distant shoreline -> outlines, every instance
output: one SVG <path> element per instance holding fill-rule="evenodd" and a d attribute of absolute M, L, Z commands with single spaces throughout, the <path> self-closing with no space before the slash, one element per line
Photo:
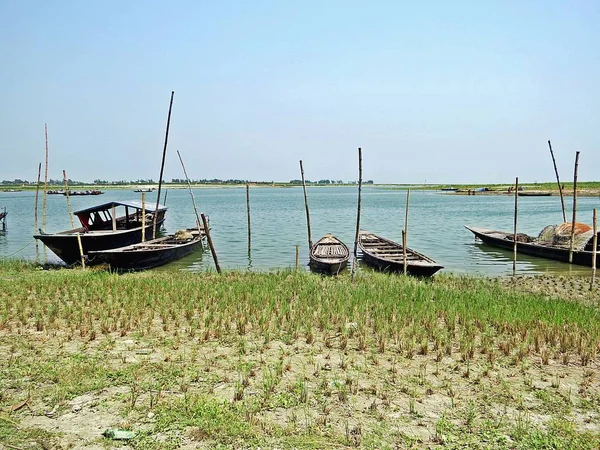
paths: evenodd
<path fill-rule="evenodd" d="M 363 184 L 362 188 L 374 188 L 396 190 L 405 190 L 410 189 L 414 191 L 420 190 L 435 191 L 445 195 L 514 195 L 513 186 L 507 184 L 499 185 L 495 184 L 487 185 L 457 184 L 452 185 L 444 184 L 425 184 L 421 185 L 407 184 Z M 133 193 L 138 188 L 153 187 L 157 192 L 158 184 L 103 185 L 93 184 L 74 184 L 69 187 L 77 190 L 94 189 L 105 191 L 130 189 Z M 530 195 L 548 193 L 552 196 L 559 196 L 559 190 L 555 183 L 525 183 L 520 186 L 520 192 L 530 193 Z M 600 196 L 600 180 L 591 182 L 578 182 L 577 196 Z M 200 183 L 191 185 L 193 189 L 238 188 L 245 188 L 247 184 L 234 183 L 227 183 L 209 184 Z M 284 183 L 253 183 L 247 183 L 252 188 L 301 188 L 303 185 Z M 3 185 L 0 189 L 0 192 L 36 191 L 36 185 Z M 307 184 L 308 188 L 318 187 L 323 188 L 357 188 L 359 184 Z M 179 183 L 175 184 L 167 183 L 162 186 L 162 190 L 173 189 L 189 189 L 188 185 Z M 573 197 L 573 183 L 564 183 L 563 196 Z M 65 188 L 61 185 L 48 185 L 47 190 Z M 40 186 L 40 191 L 44 190 Z"/>

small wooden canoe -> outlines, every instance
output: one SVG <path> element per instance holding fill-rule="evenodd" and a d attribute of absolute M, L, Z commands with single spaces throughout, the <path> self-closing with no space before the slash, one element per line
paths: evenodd
<path fill-rule="evenodd" d="M 393 272 L 404 272 L 404 262 L 403 249 L 402 245 L 364 230 L 360 230 L 358 244 L 362 254 L 362 260 L 369 265 L 379 270 Z M 411 275 L 420 276 L 431 276 L 444 267 L 430 258 L 407 247 L 406 249 L 407 273 Z"/>
<path fill-rule="evenodd" d="M 331 234 L 327 234 L 313 245 L 310 252 L 310 269 L 316 272 L 331 274 L 336 274 L 343 270 L 347 265 L 350 253 L 348 247 L 340 240 Z"/>
<path fill-rule="evenodd" d="M 174 234 L 148 241 L 113 249 L 88 252 L 88 260 L 96 264 L 101 263 L 107 264 L 113 269 L 119 271 L 137 271 L 149 269 L 163 265 L 179 259 L 199 249 L 205 236 L 204 229 L 200 232 L 196 229 L 181 230 Z"/>

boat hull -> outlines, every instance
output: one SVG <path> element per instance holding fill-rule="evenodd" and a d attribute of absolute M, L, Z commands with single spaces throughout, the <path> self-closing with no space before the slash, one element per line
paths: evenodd
<path fill-rule="evenodd" d="M 311 258 L 309 266 L 312 271 L 319 273 L 329 274 L 333 275 L 337 274 L 342 271 L 347 267 L 349 258 L 345 258 L 344 260 L 335 262 L 325 262 L 321 261 Z"/>
<path fill-rule="evenodd" d="M 135 244 L 136 249 L 126 250 L 122 248 L 118 249 L 90 252 L 89 259 L 99 263 L 108 264 L 112 269 L 120 271 L 138 271 L 150 269 L 164 265 L 182 258 L 198 250 L 202 247 L 202 237 L 195 237 L 193 240 L 177 245 L 153 248 L 145 247 L 143 243 Z"/>
<path fill-rule="evenodd" d="M 569 263 L 569 248 L 556 247 L 534 243 L 517 241 L 517 252 L 533 256 Z M 506 239 L 514 233 L 500 232 L 486 229 L 470 227 L 465 227 L 470 231 L 485 244 L 509 250 L 513 250 L 515 242 L 511 239 Z M 593 251 L 581 251 L 573 250 L 572 263 L 573 264 L 591 267 L 593 262 Z M 600 265 L 600 252 L 596 256 L 596 265 Z"/>
<path fill-rule="evenodd" d="M 404 272 L 403 248 L 400 244 L 367 232 L 361 231 L 358 244 L 361 251 L 361 258 L 364 263 L 380 271 L 397 273 Z M 406 272 L 410 275 L 422 277 L 430 277 L 443 268 L 443 267 L 430 258 L 411 249 L 407 248 L 407 257 Z"/>
<path fill-rule="evenodd" d="M 84 257 L 91 251 L 106 250 L 138 243 L 142 241 L 142 227 L 137 227 L 132 229 L 112 231 L 99 231 L 83 232 L 79 233 L 81 241 Z M 41 241 L 57 256 L 68 265 L 72 265 L 81 263 L 81 254 L 76 231 L 72 233 L 40 234 L 33 236 Z M 151 236 L 153 231 L 153 223 L 149 223 L 145 228 L 145 236 Z M 157 221 L 157 230 L 162 224 L 165 218 Z M 93 265 L 98 262 L 88 261 L 87 265 Z"/>

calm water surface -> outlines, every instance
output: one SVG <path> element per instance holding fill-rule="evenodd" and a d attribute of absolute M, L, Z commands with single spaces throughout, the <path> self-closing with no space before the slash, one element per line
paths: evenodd
<path fill-rule="evenodd" d="M 250 188 L 252 236 L 252 250 L 248 252 L 246 197 L 245 187 L 235 188 L 198 188 L 193 191 L 198 210 L 210 216 L 211 233 L 221 266 L 226 269 L 267 270 L 295 266 L 295 246 L 300 245 L 300 261 L 304 268 L 308 262 L 307 231 L 302 188 Z M 469 225 L 502 230 L 513 230 L 514 197 L 501 195 L 485 195 L 465 196 L 413 189 L 410 196 L 408 228 L 408 246 L 429 256 L 445 266 L 444 272 L 495 275 L 512 273 L 512 253 L 478 243 L 464 225 Z M 357 187 L 308 187 L 308 194 L 313 242 L 329 231 L 339 237 L 352 249 L 356 225 Z M 37 259 L 36 246 L 33 240 L 35 192 L 0 192 L 0 210 L 5 207 L 8 212 L 6 233 L 0 233 L 0 257 Z M 365 186 L 362 196 L 361 228 L 400 242 L 405 217 L 406 191 Z M 518 231 L 536 235 L 544 226 L 563 222 L 559 197 L 519 197 Z M 181 228 L 194 226 L 195 216 L 188 189 L 168 189 L 166 193 L 166 203 L 169 208 L 165 223 L 165 231 L 171 233 Z M 521 273 L 589 273 L 590 269 L 518 254 L 517 270 Z M 55 232 L 71 228 L 66 197 L 59 195 L 48 195 L 46 232 Z M 128 190 L 109 190 L 101 196 L 80 196 L 71 198 L 72 209 L 76 210 L 113 200 L 141 200 L 141 194 Z M 203 271 L 214 267 L 209 250 L 204 250 L 157 270 L 182 270 Z M 600 200 L 596 197 L 578 198 L 578 221 L 591 224 L 592 210 L 600 207 Z M 146 194 L 147 202 L 155 204 L 156 192 Z M 45 254 L 49 261 L 58 262 L 58 258 L 48 250 Z M 40 195 L 38 226 L 42 227 L 42 203 Z M 40 258 L 44 258 L 41 242 L 39 248 Z M 567 206 L 573 200 L 567 197 Z"/>

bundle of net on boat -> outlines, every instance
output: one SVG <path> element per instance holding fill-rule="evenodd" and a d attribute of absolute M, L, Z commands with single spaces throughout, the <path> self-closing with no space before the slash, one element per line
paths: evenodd
<path fill-rule="evenodd" d="M 175 231 L 174 238 L 177 240 L 189 240 L 193 239 L 193 235 L 190 231 L 182 229 Z"/>
<path fill-rule="evenodd" d="M 570 246 L 572 227 L 572 223 L 563 223 L 559 225 L 549 225 L 542 230 L 534 242 L 549 245 L 568 248 Z M 581 223 L 575 223 L 575 232 L 573 240 L 573 250 L 583 250 L 593 236 L 593 230 L 588 225 Z"/>

